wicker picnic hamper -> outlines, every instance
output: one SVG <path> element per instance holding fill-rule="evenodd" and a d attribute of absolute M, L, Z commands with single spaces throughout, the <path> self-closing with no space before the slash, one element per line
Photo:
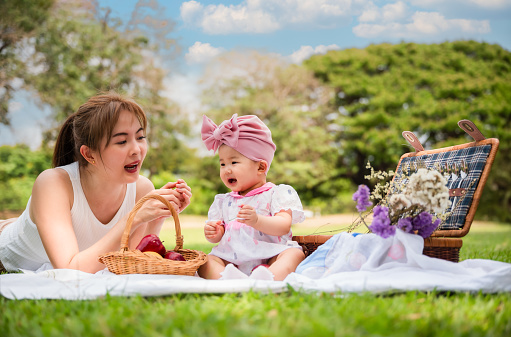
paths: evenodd
<path fill-rule="evenodd" d="M 179 219 L 177 213 L 167 200 L 158 195 L 147 195 L 139 200 L 129 215 L 123 235 L 121 239 L 121 246 L 120 251 L 107 253 L 99 257 L 99 261 L 107 266 L 108 270 L 116 274 L 159 274 L 188 275 L 193 276 L 201 265 L 207 261 L 207 257 L 204 252 L 193 250 L 183 249 L 183 239 Z M 150 199 L 156 199 L 164 203 L 171 212 L 174 220 L 176 233 L 176 245 L 174 250 L 182 255 L 186 261 L 178 261 L 147 255 L 138 250 L 130 250 L 128 247 L 129 235 L 134 217 L 143 204 L 143 203 Z"/>
<path fill-rule="evenodd" d="M 416 151 L 404 154 L 400 159 L 396 171 L 398 177 L 404 168 L 417 167 L 419 164 L 428 168 L 456 167 L 458 174 L 451 174 L 452 180 L 448 181 L 449 193 L 452 204 L 450 210 L 451 214 L 429 238 L 424 239 L 424 245 L 423 254 L 432 257 L 439 258 L 455 262 L 459 262 L 459 253 L 463 243 L 461 237 L 465 236 L 469 231 L 485 185 L 498 149 L 499 141 L 494 138 L 486 139 L 474 124 L 468 120 L 461 120 L 457 124 L 473 138 L 475 142 L 433 150 L 424 150 L 417 137 L 411 132 L 407 131 L 403 132 L 404 137 Z M 302 247 L 306 255 L 310 254 L 331 237 L 331 235 L 309 235 L 307 236 L 294 236 L 293 240 L 298 242 Z M 463 167 L 462 174 L 459 174 L 463 162 Z"/>

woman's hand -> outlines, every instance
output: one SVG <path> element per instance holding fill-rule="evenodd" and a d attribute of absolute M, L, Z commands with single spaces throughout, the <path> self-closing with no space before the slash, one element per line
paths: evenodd
<path fill-rule="evenodd" d="M 218 243 L 221 239 L 223 236 L 225 232 L 224 226 L 222 226 L 222 222 L 221 220 L 218 220 L 214 221 L 207 221 L 204 227 L 204 233 L 207 240 L 212 243 Z"/>
<path fill-rule="evenodd" d="M 136 214 L 133 220 L 132 227 L 132 231 L 138 228 L 138 226 L 158 220 L 162 220 L 162 224 L 164 219 L 172 216 L 171 212 L 164 203 L 157 199 L 147 199 L 139 209 Z M 173 195 L 162 193 L 158 190 L 154 190 L 146 195 L 159 195 L 163 197 L 176 209 L 176 202 L 172 200 L 175 199 Z"/>
<path fill-rule="evenodd" d="M 180 179 L 176 182 L 170 182 L 164 185 L 162 188 L 150 191 L 147 195 L 158 195 L 166 199 L 174 208 L 176 212 L 180 212 L 190 204 L 191 190 L 184 180 Z M 133 222 L 133 229 L 142 224 L 170 217 L 172 216 L 171 211 L 160 200 L 154 199 L 150 199 L 146 201 L 138 211 Z"/>
<path fill-rule="evenodd" d="M 170 182 L 164 185 L 160 190 L 168 190 L 173 197 L 169 201 L 173 204 L 175 208 L 178 213 L 182 212 L 190 203 L 190 200 L 192 196 L 191 188 L 189 187 L 183 179 L 178 179 L 177 182 Z"/>

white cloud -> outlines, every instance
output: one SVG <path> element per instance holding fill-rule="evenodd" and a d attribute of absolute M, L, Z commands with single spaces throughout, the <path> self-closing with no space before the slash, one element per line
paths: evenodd
<path fill-rule="evenodd" d="M 400 1 L 392 4 L 388 4 L 384 6 L 380 9 L 375 5 L 372 2 L 367 4 L 362 13 L 359 17 L 359 22 L 392 22 L 402 20 L 409 15 L 409 10 L 406 4 Z"/>
<path fill-rule="evenodd" d="M 358 18 L 359 22 L 374 22 L 380 19 L 381 18 L 380 9 L 375 5 L 371 2 L 364 9 L 362 13 Z"/>
<path fill-rule="evenodd" d="M 197 42 L 188 49 L 188 53 L 184 56 L 188 64 L 196 64 L 208 62 L 208 61 L 222 53 L 224 51 L 223 48 L 217 48 L 212 46 L 208 43 Z"/>
<path fill-rule="evenodd" d="M 385 22 L 389 22 L 398 21 L 403 19 L 406 18 L 407 14 L 408 14 L 408 10 L 407 5 L 400 1 L 393 4 L 390 4 L 383 6 L 382 11 L 383 21 Z"/>
<path fill-rule="evenodd" d="M 417 11 L 411 16 L 411 20 L 403 20 L 389 21 L 383 16 L 384 10 L 379 11 L 379 20 L 375 20 L 374 23 L 362 23 L 354 27 L 353 31 L 356 36 L 367 38 L 423 38 L 440 37 L 447 38 L 452 37 L 457 38 L 469 35 L 485 34 L 490 32 L 490 25 L 488 20 L 449 19 L 436 12 L 423 12 Z M 386 17 L 392 17 L 395 12 Z"/>
<path fill-rule="evenodd" d="M 495 10 L 507 8 L 511 8 L 511 1 L 507 0 L 451 0 L 447 1 L 443 0 L 409 0 L 410 3 L 415 6 L 425 8 L 437 8 L 444 5 L 451 6 L 465 6 L 470 5 L 478 7 L 483 9 L 490 10 Z"/>
<path fill-rule="evenodd" d="M 189 1 L 183 3 L 180 8 L 181 18 L 182 18 L 184 22 L 192 22 L 199 19 L 199 21 L 203 10 L 203 6 L 199 3 L 196 1 Z"/>
<path fill-rule="evenodd" d="M 293 64 L 294 63 L 299 64 L 313 55 L 318 54 L 324 54 L 330 50 L 337 50 L 341 48 L 334 44 L 326 46 L 324 45 L 319 45 L 314 48 L 311 46 L 301 46 L 299 50 L 290 55 L 289 58 Z"/>
<path fill-rule="evenodd" d="M 256 2 L 255 6 L 250 3 L 255 2 L 249 0 L 247 5 L 230 5 L 229 7 L 222 5 L 210 5 L 206 7 L 201 24 L 204 31 L 211 34 L 219 34 L 238 33 L 242 32 L 247 33 L 267 33 L 272 32 L 280 28 L 280 25 L 274 16 L 258 7 Z"/>
<path fill-rule="evenodd" d="M 511 2 L 508 0 L 468 0 L 468 2 L 472 3 L 480 7 L 488 9 L 500 9 L 507 8 L 511 7 Z"/>
<path fill-rule="evenodd" d="M 226 6 L 222 4 L 204 6 L 196 1 L 184 2 L 181 6 L 181 17 L 186 25 L 198 26 L 207 34 L 256 33 L 270 33 L 287 26 L 301 26 L 305 24 L 314 27 L 328 27 L 344 25 L 350 22 L 353 12 L 360 2 L 365 4 L 366 0 L 353 1 L 347 0 L 245 0 L 239 4 Z"/>

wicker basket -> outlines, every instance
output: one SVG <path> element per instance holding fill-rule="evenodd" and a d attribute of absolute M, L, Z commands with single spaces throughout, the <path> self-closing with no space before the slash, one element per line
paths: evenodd
<path fill-rule="evenodd" d="M 462 207 L 457 207 L 451 216 L 451 223 L 438 229 L 428 238 L 424 240 L 423 254 L 429 256 L 455 262 L 459 262 L 459 255 L 462 244 L 462 237 L 468 234 L 499 146 L 499 140 L 494 138 L 485 138 L 474 123 L 468 120 L 460 120 L 457 125 L 473 138 L 474 142 L 438 149 L 425 150 L 419 140 L 412 132 L 404 131 L 403 136 L 414 148 L 416 152 L 404 154 L 400 159 L 396 171 L 399 172 L 403 163 L 418 159 L 429 162 L 430 167 L 437 163 L 444 163 L 448 161 L 465 160 L 472 165 L 471 173 L 473 180 L 468 180 L 466 185 L 461 184 L 454 189 L 449 189 L 450 197 L 460 196 L 453 193 L 457 191 L 462 191 L 463 199 Z M 332 236 L 326 235 L 310 235 L 306 236 L 294 236 L 293 240 L 302 246 L 306 255 L 310 254 Z M 477 184 L 472 185 L 476 180 Z"/>
<path fill-rule="evenodd" d="M 121 239 L 121 246 L 120 251 L 107 253 L 99 257 L 99 261 L 107 266 L 108 270 L 116 274 L 159 274 L 188 275 L 193 276 L 201 265 L 207 261 L 207 256 L 204 252 L 193 250 L 183 249 L 183 238 L 177 213 L 167 200 L 158 195 L 147 195 L 139 200 L 129 215 L 123 235 Z M 176 233 L 176 245 L 174 250 L 182 255 L 186 261 L 175 261 L 145 254 L 138 250 L 129 250 L 128 245 L 129 239 L 129 235 L 134 217 L 145 201 L 151 199 L 156 199 L 164 203 L 171 212 L 174 220 Z"/>
<path fill-rule="evenodd" d="M 424 240 L 424 245 L 423 254 L 430 257 L 438 258 L 458 263 L 460 250 L 462 246 L 462 239 L 456 238 L 437 238 L 431 237 Z M 309 235 L 305 236 L 293 236 L 292 240 L 297 242 L 303 249 L 305 256 L 309 255 L 325 242 L 333 236 L 331 235 Z"/>

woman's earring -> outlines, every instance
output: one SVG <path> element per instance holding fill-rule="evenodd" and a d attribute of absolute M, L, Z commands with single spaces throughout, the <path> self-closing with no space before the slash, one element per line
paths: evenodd
<path fill-rule="evenodd" d="M 92 160 L 91 164 L 95 164 L 95 160 Z"/>

